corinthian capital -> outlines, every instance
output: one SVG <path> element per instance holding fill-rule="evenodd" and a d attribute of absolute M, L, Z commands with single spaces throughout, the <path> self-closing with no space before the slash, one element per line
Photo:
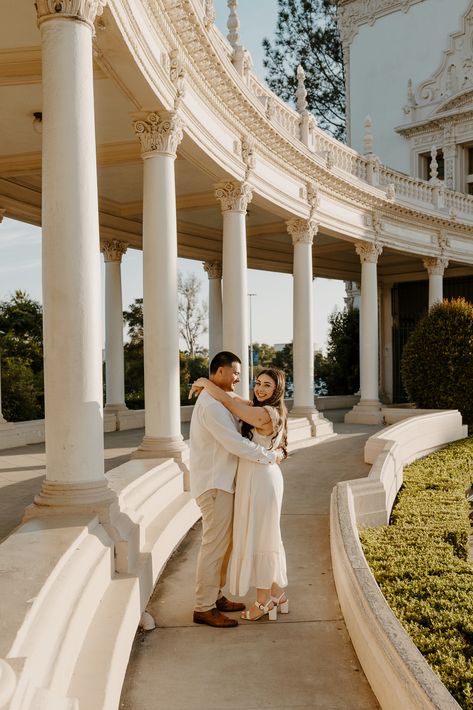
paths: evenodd
<path fill-rule="evenodd" d="M 298 218 L 294 218 L 287 221 L 286 224 L 288 233 L 291 235 L 293 245 L 299 243 L 303 243 L 312 245 L 314 236 L 317 234 L 318 228 L 318 223 L 313 219 L 306 220 Z"/>
<path fill-rule="evenodd" d="M 222 279 L 222 263 L 217 261 L 211 261 L 203 262 L 204 271 L 208 274 L 209 281 L 211 279 Z"/>
<path fill-rule="evenodd" d="M 356 252 L 360 258 L 361 263 L 377 263 L 379 255 L 382 253 L 383 247 L 377 242 L 360 242 L 355 245 Z"/>
<path fill-rule="evenodd" d="M 423 259 L 424 266 L 430 275 L 436 275 L 443 276 L 444 272 L 448 265 L 448 259 L 441 257 L 427 257 Z"/>
<path fill-rule="evenodd" d="M 101 250 L 104 256 L 104 262 L 121 262 L 122 256 L 126 253 L 128 245 L 127 243 L 116 240 L 109 240 L 101 243 Z"/>
<path fill-rule="evenodd" d="M 48 20 L 60 17 L 84 22 L 93 28 L 94 22 L 97 16 L 101 15 L 106 4 L 107 0 L 36 0 L 35 3 L 37 12 L 38 24 Z"/>
<path fill-rule="evenodd" d="M 226 181 L 218 184 L 216 187 L 215 195 L 218 200 L 220 200 L 222 212 L 230 211 L 246 213 L 248 205 L 251 201 L 252 197 L 252 190 L 248 183 L 242 183 L 230 181 Z"/>
<path fill-rule="evenodd" d="M 159 114 L 153 112 L 138 116 L 133 124 L 136 134 L 140 141 L 143 156 L 150 153 L 159 153 L 169 155 L 176 157 L 177 147 L 181 141 L 183 136 L 183 122 L 177 113 L 173 112 Z"/>

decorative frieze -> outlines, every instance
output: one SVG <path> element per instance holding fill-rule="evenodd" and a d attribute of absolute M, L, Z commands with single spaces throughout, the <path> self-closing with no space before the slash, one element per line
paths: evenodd
<path fill-rule="evenodd" d="M 355 244 L 355 249 L 357 254 L 360 258 L 361 263 L 377 263 L 379 257 L 383 249 L 382 245 L 376 241 L 374 242 L 359 242 Z"/>
<path fill-rule="evenodd" d="M 343 44 L 350 44 L 358 32 L 360 26 L 367 23 L 371 26 L 381 17 L 399 11 L 407 12 L 411 6 L 425 0 L 338 0 L 338 22 L 340 29 L 340 36 Z"/>
<path fill-rule="evenodd" d="M 85 22 L 92 27 L 97 16 L 101 15 L 106 4 L 107 0 L 36 0 L 35 4 L 38 18 L 38 24 L 52 18 L 62 17 Z"/>
<path fill-rule="evenodd" d="M 318 230 L 318 223 L 312 219 L 306 220 L 299 218 L 293 218 L 286 222 L 288 232 L 292 238 L 293 245 L 298 243 L 313 244 L 313 240 Z"/>
<path fill-rule="evenodd" d="M 213 0 L 205 0 L 204 7 L 204 25 L 207 30 L 214 24 L 216 16 L 215 13 Z"/>
<path fill-rule="evenodd" d="M 222 263 L 218 261 L 208 261 L 203 263 L 204 270 L 207 274 L 209 279 L 222 279 Z"/>
<path fill-rule="evenodd" d="M 246 213 L 248 205 L 251 201 L 252 197 L 252 190 L 249 184 L 245 182 L 241 183 L 230 181 L 225 181 L 216 186 L 215 196 L 221 203 L 222 212 L 230 211 Z"/>
<path fill-rule="evenodd" d="M 161 115 L 154 112 L 146 114 L 143 118 L 138 118 L 133 124 L 136 134 L 140 141 L 142 150 L 142 155 L 155 152 L 170 155 L 175 157 L 177 148 L 183 137 L 183 121 L 175 112 Z"/>
<path fill-rule="evenodd" d="M 126 252 L 128 247 L 127 243 L 117 240 L 108 240 L 101 243 L 101 250 L 104 256 L 104 262 L 121 262 L 123 256 Z"/>
<path fill-rule="evenodd" d="M 443 276 L 445 270 L 448 266 L 449 262 L 447 258 L 443 257 L 424 257 L 423 262 L 424 266 L 428 272 L 429 276 L 434 275 Z"/>

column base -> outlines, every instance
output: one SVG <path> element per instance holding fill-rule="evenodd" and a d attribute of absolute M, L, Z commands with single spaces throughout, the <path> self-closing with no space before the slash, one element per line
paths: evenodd
<path fill-rule="evenodd" d="M 124 403 L 120 403 L 118 404 L 106 404 L 104 407 L 104 413 L 108 412 L 111 413 L 116 413 L 121 412 L 128 411 L 128 407 Z"/>
<path fill-rule="evenodd" d="M 350 424 L 370 424 L 374 425 L 383 423 L 383 416 L 381 410 L 381 403 L 377 400 L 362 400 L 358 404 L 354 406 L 352 410 L 345 415 L 344 422 Z"/>
<path fill-rule="evenodd" d="M 321 440 L 330 437 L 334 435 L 332 422 L 327 419 L 314 407 L 295 406 L 290 410 L 289 415 L 291 417 L 303 417 L 307 419 L 311 427 L 311 435 L 318 440 Z"/>
<path fill-rule="evenodd" d="M 154 437 L 145 435 L 140 445 L 130 456 L 131 459 L 174 459 L 177 463 L 182 471 L 184 476 L 184 490 L 189 492 L 190 488 L 189 453 L 189 449 L 182 436 L 180 438 L 168 437 Z"/>
<path fill-rule="evenodd" d="M 43 481 L 40 493 L 34 497 L 34 502 L 25 509 L 22 522 L 35 518 L 57 514 L 97 516 L 101 524 L 107 532 L 115 546 L 115 568 L 117 572 L 129 573 L 135 568 L 138 561 L 139 551 L 139 526 L 127 515 L 120 510 L 117 494 L 109 487 L 105 477 L 103 481 L 71 484 L 60 482 Z"/>

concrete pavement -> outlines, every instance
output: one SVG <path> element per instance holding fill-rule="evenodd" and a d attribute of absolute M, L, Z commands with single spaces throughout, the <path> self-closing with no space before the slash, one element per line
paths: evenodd
<path fill-rule="evenodd" d="M 259 708 L 337 710 L 370 710 L 379 707 L 360 668 L 342 619 L 332 578 L 329 543 L 329 503 L 331 491 L 337 481 L 366 476 L 369 468 L 362 462 L 365 439 L 377 428 L 336 423 L 335 428 L 339 436 L 316 445 L 304 442 L 283 465 L 285 484 L 282 527 L 288 562 L 290 614 L 278 616 L 278 621 L 242 622 L 237 629 L 219 630 L 192 624 L 195 564 L 200 535 L 200 524 L 194 526 L 171 558 L 147 607 L 157 620 L 158 628 L 151 633 L 138 632 L 134 643 L 119 710 L 255 710 Z M 44 445 L 32 445 L 4 451 L 0 458 L 0 538 L 6 537 L 20 522 L 23 511 L 40 489 L 45 467 Z M 105 434 L 105 470 L 122 464 L 142 439 L 143 429 Z"/>
<path fill-rule="evenodd" d="M 367 437 L 378 428 L 337 424 L 338 437 L 315 445 L 305 445 L 293 452 L 283 466 L 285 485 L 282 527 L 288 562 L 290 614 L 278 616 L 278 621 L 243 622 L 235 629 L 214 629 L 192 623 L 195 566 L 200 536 L 200 523 L 193 527 L 171 559 L 160 579 L 148 607 L 158 623 L 154 631 L 137 633 L 122 694 L 120 710 L 254 710 L 262 708 L 336 710 L 371 710 L 379 707 L 358 663 L 342 618 L 331 572 L 329 541 L 329 505 L 331 490 L 337 481 L 366 476 L 369 468 L 363 461 L 363 447 Z M 251 593 L 245 600 L 250 603 L 254 598 Z"/>

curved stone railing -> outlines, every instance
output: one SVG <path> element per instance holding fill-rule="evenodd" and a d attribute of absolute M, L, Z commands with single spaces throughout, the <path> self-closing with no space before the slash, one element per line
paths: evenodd
<path fill-rule="evenodd" d="M 395 497 L 402 484 L 403 468 L 406 464 L 468 434 L 458 411 L 447 411 L 411 418 L 388 427 L 369 439 L 365 447 L 365 462 L 373 464 L 368 478 L 338 483 L 332 494 L 330 519 L 332 564 L 338 598 L 353 645 L 368 680 L 383 710 L 398 710 L 405 707 L 411 710 L 458 710 L 459 706 L 430 667 L 394 615 L 381 592 L 363 554 L 358 532 L 359 526 L 375 526 L 387 524 Z"/>

